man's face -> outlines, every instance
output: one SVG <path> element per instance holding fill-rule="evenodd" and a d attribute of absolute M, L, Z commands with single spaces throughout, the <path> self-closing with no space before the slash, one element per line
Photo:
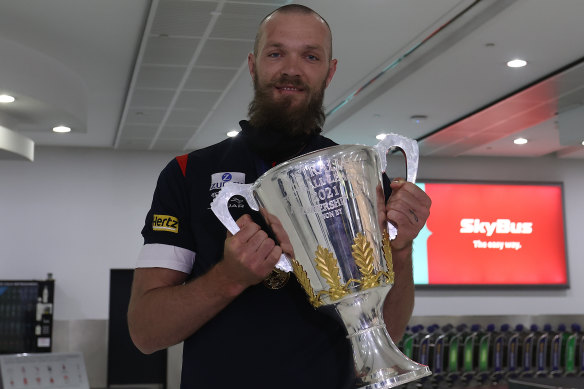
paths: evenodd
<path fill-rule="evenodd" d="M 336 70 L 336 60 L 330 60 L 330 36 L 329 31 L 325 24 L 318 16 L 311 14 L 289 13 L 276 13 L 264 22 L 262 35 L 258 43 L 257 56 L 249 54 L 248 61 L 256 92 L 256 103 L 267 103 L 273 107 L 276 106 L 294 116 L 302 116 L 309 110 L 313 110 L 315 106 L 321 108 L 324 92 Z"/>

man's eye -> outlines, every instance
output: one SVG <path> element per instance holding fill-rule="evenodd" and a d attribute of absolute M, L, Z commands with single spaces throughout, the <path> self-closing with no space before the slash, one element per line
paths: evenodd
<path fill-rule="evenodd" d="M 317 61 L 320 59 L 317 56 L 313 55 L 307 55 L 307 59 L 311 61 Z"/>
<path fill-rule="evenodd" d="M 271 53 L 267 55 L 269 56 L 268 57 L 272 58 L 276 58 L 280 56 L 280 53 Z"/>

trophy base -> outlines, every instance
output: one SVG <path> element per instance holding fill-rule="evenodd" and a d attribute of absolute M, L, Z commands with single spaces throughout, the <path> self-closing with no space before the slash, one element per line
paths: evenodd
<path fill-rule="evenodd" d="M 382 304 L 391 286 L 387 284 L 382 286 L 369 289 L 349 295 L 334 303 L 333 305 L 340 316 L 347 331 L 347 337 L 352 346 L 357 379 L 354 387 L 361 389 L 383 389 L 390 388 L 416 380 L 432 374 L 429 367 L 415 362 L 406 357 L 393 342 L 387 331 L 382 313 Z"/>
<path fill-rule="evenodd" d="M 423 366 L 416 370 L 411 371 L 397 375 L 396 371 L 392 369 L 388 369 L 387 375 L 394 375 L 393 377 L 385 378 L 373 383 L 358 387 L 357 389 L 386 389 L 391 388 L 411 382 L 430 375 L 432 374 L 428 366 Z M 383 373 L 383 370 L 377 373 Z"/>

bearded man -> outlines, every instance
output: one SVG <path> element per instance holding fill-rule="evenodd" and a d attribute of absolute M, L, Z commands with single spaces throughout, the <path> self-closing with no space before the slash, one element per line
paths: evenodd
<path fill-rule="evenodd" d="M 325 89 L 335 74 L 337 61 L 332 58 L 332 36 L 328 25 L 322 17 L 307 7 L 291 4 L 274 11 L 261 22 L 253 52 L 247 58 L 256 93 L 249 107 L 249 121 L 239 122 L 242 130 L 238 136 L 174 159 L 161 172 L 143 231 L 144 243 L 135 272 L 128 317 L 130 333 L 135 344 L 143 353 L 150 353 L 184 341 L 181 388 L 327 388 L 334 389 L 354 387 L 355 378 L 351 348 L 342 325 L 331 317 L 311 307 L 301 287 L 293 277 L 273 280 L 273 270 L 283 252 L 290 255 L 290 247 L 280 246 L 265 232 L 257 215 L 238 198 L 231 199 L 229 206 L 241 230 L 235 235 L 228 234 L 208 206 L 225 182 L 251 183 L 272 166 L 301 154 L 335 145 L 333 141 L 320 135 L 325 116 L 322 107 Z M 395 282 L 384 304 L 390 334 L 396 342 L 402 335 L 413 308 L 413 288 L 411 256 L 411 242 L 422 227 L 429 214 L 430 200 L 417 186 L 400 180 L 391 183 L 392 192 L 386 207 L 387 218 L 399 226 L 400 234 L 392 243 Z M 415 210 L 416 220 L 411 219 L 410 210 Z"/>

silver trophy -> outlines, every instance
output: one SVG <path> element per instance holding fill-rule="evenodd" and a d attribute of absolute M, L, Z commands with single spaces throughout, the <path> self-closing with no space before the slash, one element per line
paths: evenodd
<path fill-rule="evenodd" d="M 253 210 L 259 210 L 281 245 L 293 247 L 293 256 L 283 255 L 276 267 L 279 274 L 292 271 L 314 307 L 329 307 L 344 323 L 353 351 L 357 387 L 363 389 L 391 388 L 432 374 L 428 367 L 414 362 L 401 353 L 388 334 L 383 318 L 382 309 L 385 298 L 393 284 L 394 277 L 390 242 L 397 234 L 395 227 L 384 220 L 384 200 L 382 186 L 382 175 L 386 167 L 386 153 L 396 147 L 405 153 L 407 166 L 407 181 L 415 182 L 419 155 L 417 143 L 413 140 L 391 133 L 376 146 L 348 145 L 334 146 L 300 156 L 276 166 L 265 173 L 252 184 L 226 184 L 212 202 L 211 209 L 232 234 L 238 233 L 239 228 L 229 213 L 228 202 L 235 195 L 243 196 Z"/>

